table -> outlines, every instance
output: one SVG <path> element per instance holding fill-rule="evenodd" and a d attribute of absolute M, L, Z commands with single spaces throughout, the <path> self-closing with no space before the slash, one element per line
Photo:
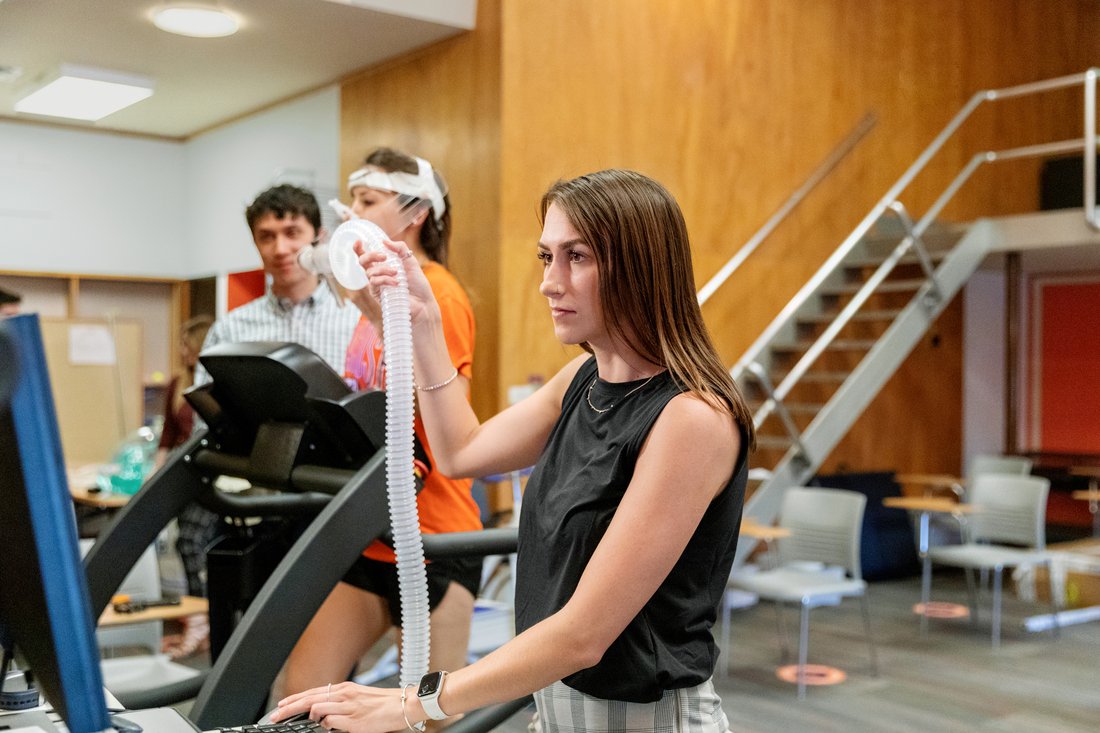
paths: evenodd
<path fill-rule="evenodd" d="M 70 493 L 74 502 L 79 504 L 97 509 L 117 509 L 126 505 L 131 497 L 127 495 L 100 491 L 96 492 L 85 488 L 78 488 L 70 486 Z"/>
<path fill-rule="evenodd" d="M 791 536 L 791 530 L 777 526 L 760 524 L 755 518 L 745 516 L 742 520 L 740 530 L 743 535 L 764 541 L 767 555 L 771 558 L 771 564 L 773 568 L 778 566 L 778 558 L 775 553 L 773 544 L 775 540 Z"/>
<path fill-rule="evenodd" d="M 742 521 L 740 530 L 742 534 L 756 539 L 760 539 L 766 542 L 770 542 L 776 539 L 783 538 L 791 536 L 791 530 L 781 527 L 769 525 L 765 525 L 750 517 L 744 517 Z"/>
<path fill-rule="evenodd" d="M 921 632 L 923 636 L 927 631 L 928 618 L 927 609 L 929 600 L 931 580 L 931 564 L 928 553 L 929 547 L 929 519 L 932 513 L 950 514 L 961 521 L 964 515 L 975 510 L 974 505 L 960 503 L 952 499 L 932 497 L 906 497 L 887 497 L 883 499 L 883 506 L 902 509 L 919 514 L 918 553 L 922 562 L 922 589 Z"/>
<path fill-rule="evenodd" d="M 922 487 L 924 496 L 929 496 L 935 489 L 948 489 L 956 496 L 961 498 L 965 487 L 965 479 L 949 474 L 934 474 L 908 473 L 906 474 L 898 474 L 894 479 L 899 483 L 905 485 L 916 485 Z"/>
<path fill-rule="evenodd" d="M 1076 490 L 1071 493 L 1072 499 L 1087 501 L 1089 510 L 1092 517 L 1092 535 L 1100 538 L 1100 466 L 1076 466 L 1069 469 L 1070 475 L 1083 476 L 1089 478 L 1089 488 L 1085 490 Z"/>
<path fill-rule="evenodd" d="M 116 509 L 126 505 L 131 495 L 100 491 L 96 481 L 99 466 L 95 464 L 66 469 L 70 493 L 74 501 L 78 504 L 98 509 Z"/>
<path fill-rule="evenodd" d="M 111 605 L 106 608 L 100 617 L 98 627 L 111 627 L 135 623 L 159 620 L 169 620 L 208 612 L 208 602 L 205 598 L 190 596 L 181 596 L 179 605 L 161 606 L 154 606 L 141 611 L 129 613 L 117 613 Z"/>
<path fill-rule="evenodd" d="M 70 495 L 75 509 L 80 538 L 95 538 L 115 513 L 127 504 L 131 497 L 129 495 L 99 490 L 97 483 L 100 464 L 89 464 L 76 467 L 66 467 Z"/>

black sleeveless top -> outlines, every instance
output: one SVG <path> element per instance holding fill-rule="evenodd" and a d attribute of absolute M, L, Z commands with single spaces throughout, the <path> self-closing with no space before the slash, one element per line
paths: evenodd
<path fill-rule="evenodd" d="M 608 383 L 598 379 L 595 358 L 585 361 L 564 395 L 561 414 L 526 487 L 520 519 L 515 604 L 517 634 L 560 610 L 572 595 L 587 564 L 605 532 L 631 480 L 640 450 L 659 414 L 673 397 L 685 391 L 667 371 L 647 382 Z M 747 437 L 742 429 L 740 453 L 731 480 L 709 506 L 684 551 L 666 579 L 595 666 L 566 677 L 563 682 L 571 688 L 602 699 L 649 703 L 660 699 L 665 690 L 696 686 L 711 678 L 719 651 L 710 632 L 731 567 L 738 535 L 747 475 Z M 606 413 L 599 413 L 589 407 L 587 398 Z"/>

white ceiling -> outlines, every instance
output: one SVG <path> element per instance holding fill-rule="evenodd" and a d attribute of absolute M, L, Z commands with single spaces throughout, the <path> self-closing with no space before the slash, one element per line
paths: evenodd
<path fill-rule="evenodd" d="M 0 67 L 0 118 L 22 119 L 181 138 L 337 81 L 352 73 L 473 28 L 477 0 L 181 0 L 180 4 L 219 6 L 243 18 L 241 31 L 231 37 L 206 39 L 177 36 L 157 29 L 148 19 L 153 9 L 170 3 L 160 0 L 0 0 L 0 66 L 21 70 L 16 79 L 7 79 Z M 65 63 L 151 77 L 157 86 L 153 96 L 92 124 L 14 113 L 14 102 Z"/>

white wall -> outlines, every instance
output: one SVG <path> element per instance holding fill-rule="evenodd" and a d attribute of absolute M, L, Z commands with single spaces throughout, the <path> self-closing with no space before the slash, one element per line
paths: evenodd
<path fill-rule="evenodd" d="M 180 203 L 185 198 L 184 148 L 182 144 L 86 131 L 0 121 L 0 269 L 55 272 L 102 273 L 175 277 L 186 270 L 186 210 Z"/>
<path fill-rule="evenodd" d="M 0 122 L 0 270 L 186 278 L 256 268 L 259 263 L 243 215 L 246 203 L 275 181 L 314 185 L 330 196 L 339 178 L 339 87 L 333 86 L 180 143 L 50 126 Z"/>
<path fill-rule="evenodd" d="M 1003 271 L 996 269 L 979 269 L 966 284 L 964 292 L 963 375 L 963 471 L 968 469 L 970 460 L 976 453 L 999 454 L 1003 452 L 1004 430 L 1004 349 L 1004 329 L 1005 279 Z"/>
<path fill-rule="evenodd" d="M 259 260 L 244 218 L 244 210 L 255 195 L 277 181 L 309 186 L 317 192 L 323 206 L 339 183 L 339 87 L 331 87 L 197 137 L 186 143 L 185 162 L 188 207 L 191 219 L 188 229 L 189 253 L 186 276 L 191 277 L 251 269 L 259 267 Z"/>

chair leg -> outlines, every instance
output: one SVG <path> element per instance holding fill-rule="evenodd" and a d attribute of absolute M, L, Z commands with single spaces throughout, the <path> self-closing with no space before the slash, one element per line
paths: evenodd
<path fill-rule="evenodd" d="M 1001 637 L 1001 608 L 1002 582 L 1003 566 L 998 565 L 993 568 L 993 620 L 992 625 L 993 647 L 994 651 L 999 649 Z"/>
<path fill-rule="evenodd" d="M 869 601 L 864 593 L 860 598 L 864 626 L 866 635 L 869 643 L 872 675 L 878 677 L 878 664 L 876 644 L 872 633 L 869 609 Z"/>
<path fill-rule="evenodd" d="M 783 608 L 782 601 L 776 600 L 774 606 L 776 616 L 777 634 L 779 640 L 781 655 L 781 663 L 786 663 L 790 656 L 788 635 L 783 615 Z"/>
<path fill-rule="evenodd" d="M 922 637 L 927 635 L 928 625 L 928 605 L 930 601 L 931 581 L 931 560 L 926 552 L 922 562 L 922 569 L 921 604 L 920 632 Z"/>
<path fill-rule="evenodd" d="M 978 590 L 974 575 L 974 568 L 964 568 L 967 584 L 971 625 L 977 625 L 979 613 L 978 598 Z"/>
<path fill-rule="evenodd" d="M 1046 564 L 1049 584 L 1049 588 L 1052 610 L 1052 635 L 1055 639 L 1060 637 L 1060 627 L 1059 614 L 1062 609 L 1062 600 L 1056 593 L 1056 588 L 1053 570 L 1053 562 L 1048 560 Z"/>
<path fill-rule="evenodd" d="M 805 672 L 808 656 L 808 647 L 809 605 L 804 602 L 801 605 L 799 660 L 797 671 L 798 679 L 798 699 L 804 701 L 806 684 L 805 679 Z"/>

